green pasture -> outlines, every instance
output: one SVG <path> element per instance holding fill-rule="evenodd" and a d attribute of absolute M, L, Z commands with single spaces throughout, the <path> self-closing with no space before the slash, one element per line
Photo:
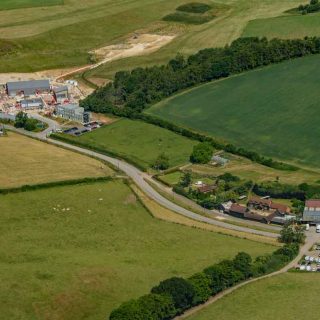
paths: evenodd
<path fill-rule="evenodd" d="M 139 121 L 134 121 L 126 119 L 122 119 L 92 132 L 85 134 L 79 137 L 72 136 L 63 134 L 63 136 L 73 141 L 79 142 L 90 147 L 112 152 L 119 156 L 130 160 L 144 168 L 150 167 L 161 153 L 165 153 L 169 158 L 170 167 L 181 165 L 189 161 L 189 157 L 192 152 L 193 147 L 197 142 L 184 137 L 162 128 Z"/>
<path fill-rule="evenodd" d="M 320 317 L 317 312 L 319 285 L 320 278 L 318 273 L 287 273 L 282 275 L 259 281 L 239 289 L 200 311 L 194 315 L 187 318 L 189 320 L 200 320 L 217 319 L 232 320 L 236 319 L 241 320 L 263 320 L 286 319 L 305 319 L 316 320 Z"/>
<path fill-rule="evenodd" d="M 23 8 L 40 7 L 52 6 L 57 5 L 63 5 L 64 1 L 65 0 L 1 0 L 0 3 L 0 10 L 7 10 Z"/>
<path fill-rule="evenodd" d="M 268 245 L 157 220 L 148 213 L 125 184 L 119 181 L 54 188 L 15 194 L 0 196 L 0 275 L 1 279 L 0 294 L 1 319 L 20 320 L 48 319 L 81 320 L 106 319 L 112 309 L 128 299 L 135 298 L 146 293 L 161 280 L 175 275 L 188 276 L 211 264 L 226 258 L 232 258 L 238 251 L 247 251 L 254 256 L 273 251 L 274 247 Z"/>
<path fill-rule="evenodd" d="M 259 19 L 250 21 L 244 30 L 242 36 L 247 37 L 255 36 L 262 37 L 266 37 L 270 39 L 275 38 L 292 39 L 299 38 L 303 38 L 306 36 L 320 36 L 320 14 L 319 13 L 315 14 L 302 15 L 300 14 L 294 15 L 290 15 L 272 18 L 263 19 Z"/>
<path fill-rule="evenodd" d="M 89 60 L 88 51 L 114 43 L 122 43 L 124 39 L 134 32 L 143 33 L 155 33 L 176 35 L 175 39 L 169 44 L 157 51 L 147 56 L 134 57 L 113 62 L 89 73 L 87 78 L 94 77 L 110 78 L 117 70 L 166 62 L 180 52 L 187 55 L 191 54 L 202 48 L 222 46 L 239 37 L 250 20 L 277 16 L 299 4 L 301 0 L 270 0 L 266 2 L 259 0 L 203 0 L 213 8 L 212 12 L 217 18 L 202 25 L 189 26 L 161 21 L 164 16 L 174 12 L 177 7 L 191 1 L 185 0 L 155 0 L 151 2 L 147 0 L 97 0 L 93 1 L 81 0 L 65 0 L 63 6 L 53 6 L 46 10 L 40 7 L 31 8 L 24 10 L 8 10 L 0 11 L 0 39 L 4 38 L 13 42 L 17 46 L 14 52 L 0 58 L 0 72 L 26 72 L 47 69 L 68 67 L 87 64 Z"/>
<path fill-rule="evenodd" d="M 318 146 L 320 113 L 319 106 L 320 55 L 315 55 L 270 66 L 226 79 L 206 84 L 177 95 L 150 108 L 147 112 L 176 123 L 230 142 L 248 149 L 276 158 L 309 166 L 319 167 L 320 150 Z"/>

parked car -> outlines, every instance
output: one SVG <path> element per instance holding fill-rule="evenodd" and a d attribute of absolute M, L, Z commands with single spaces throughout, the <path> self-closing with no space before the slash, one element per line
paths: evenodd
<path fill-rule="evenodd" d="M 305 265 L 301 265 L 300 268 L 301 272 L 302 271 L 306 270 L 306 266 Z"/>
<path fill-rule="evenodd" d="M 306 271 L 312 271 L 312 267 L 309 265 L 307 266 L 306 267 Z"/>
<path fill-rule="evenodd" d="M 310 261 L 310 257 L 309 256 L 305 256 L 305 261 Z"/>

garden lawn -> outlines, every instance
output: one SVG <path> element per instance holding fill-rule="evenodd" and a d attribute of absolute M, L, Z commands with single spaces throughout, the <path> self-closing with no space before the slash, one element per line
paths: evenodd
<path fill-rule="evenodd" d="M 255 36 L 262 37 L 266 37 L 270 39 L 275 38 L 290 39 L 303 38 L 306 36 L 320 36 L 320 13 L 315 14 L 301 15 L 302 14 L 284 16 L 272 18 L 263 19 L 259 19 L 250 21 L 244 30 L 242 36 L 245 37 L 250 37 Z"/>
<path fill-rule="evenodd" d="M 20 319 L 28 320 L 39 319 L 89 320 L 106 319 L 112 310 L 126 300 L 137 297 L 146 293 L 161 280 L 173 276 L 187 276 L 223 259 L 233 257 L 240 251 L 245 251 L 255 256 L 273 251 L 274 247 L 269 245 L 161 221 L 152 217 L 137 200 L 127 185 L 121 181 L 52 188 L 0 196 L 0 275 L 1 279 L 0 294 L 0 302 L 1 318 L 13 320 Z"/>
<path fill-rule="evenodd" d="M 319 274 L 315 273 L 287 273 L 282 275 L 259 281 L 239 289 L 196 314 L 187 318 L 189 320 L 206 320 L 211 319 L 236 320 L 263 320 L 286 319 L 305 319 L 316 320 L 320 318 L 317 312 L 319 285 Z"/>
<path fill-rule="evenodd" d="M 79 142 L 85 146 L 111 152 L 138 165 L 143 168 L 149 168 L 161 153 L 165 153 L 169 158 L 169 163 L 171 167 L 183 164 L 188 162 L 193 147 L 197 142 L 184 137 L 162 128 L 139 121 L 135 121 L 123 119 L 94 131 L 83 135 L 79 137 L 75 137 L 63 134 L 63 136 L 71 141 Z"/>
<path fill-rule="evenodd" d="M 113 171 L 103 163 L 95 159 L 73 152 L 33 139 L 14 133 L 8 131 L 8 136 L 0 137 L 0 150 L 1 154 L 0 169 L 0 189 L 19 187 L 25 185 L 31 185 L 52 182 L 79 179 L 89 177 L 98 177 L 112 175 Z"/>
<path fill-rule="evenodd" d="M 250 150 L 256 151 L 264 155 L 309 166 L 319 167 L 320 150 L 318 146 L 320 131 L 319 123 L 320 119 L 319 104 L 320 54 L 266 67 L 222 80 L 209 83 L 177 95 L 150 108 L 146 112 L 170 121 L 227 141 Z"/>

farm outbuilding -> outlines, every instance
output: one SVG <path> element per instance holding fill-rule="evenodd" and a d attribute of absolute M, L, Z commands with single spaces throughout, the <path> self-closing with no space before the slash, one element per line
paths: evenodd
<path fill-rule="evenodd" d="M 320 222 L 320 199 L 312 199 L 306 201 L 303 216 L 303 221 L 308 223 L 315 224 L 319 224 Z"/>
<path fill-rule="evenodd" d="M 31 80 L 29 81 L 8 82 L 6 85 L 6 91 L 9 96 L 13 97 L 21 95 L 29 96 L 32 95 L 46 92 L 50 92 L 50 81 L 48 80 Z"/>
<path fill-rule="evenodd" d="M 67 86 L 63 86 L 53 89 L 55 101 L 59 103 L 63 103 L 64 101 L 69 100 L 69 91 Z"/>

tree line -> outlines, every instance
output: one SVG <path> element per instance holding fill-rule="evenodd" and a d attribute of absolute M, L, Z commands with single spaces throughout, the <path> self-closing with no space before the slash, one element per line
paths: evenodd
<path fill-rule="evenodd" d="M 113 114 L 119 116 L 142 120 L 157 125 L 193 139 L 210 142 L 214 148 L 221 149 L 250 159 L 261 164 L 281 170 L 296 170 L 293 166 L 264 157 L 255 152 L 216 140 L 209 136 L 203 135 L 161 119 L 142 113 L 149 106 L 180 91 L 196 85 L 275 63 L 312 54 L 320 53 L 320 38 L 316 37 L 292 40 L 286 40 L 276 39 L 270 40 L 253 37 L 251 38 L 241 38 L 222 48 L 203 49 L 197 53 L 186 58 L 179 54 L 165 65 L 142 68 L 136 68 L 131 71 L 121 71 L 116 73 L 114 81 L 96 90 L 89 96 L 81 102 L 81 106 L 90 111 Z"/>
<path fill-rule="evenodd" d="M 215 295 L 224 290 L 250 278 L 259 276 L 276 271 L 294 258 L 299 253 L 299 244 L 294 242 L 285 245 L 271 254 L 260 256 L 253 260 L 249 254 L 242 252 L 238 253 L 233 260 L 224 260 L 207 268 L 202 271 L 195 274 L 188 278 L 175 277 L 164 280 L 151 289 L 150 293 L 139 298 L 127 301 L 111 312 L 109 320 L 169 320 L 182 313 L 188 309 L 206 302 L 210 297 Z"/>

